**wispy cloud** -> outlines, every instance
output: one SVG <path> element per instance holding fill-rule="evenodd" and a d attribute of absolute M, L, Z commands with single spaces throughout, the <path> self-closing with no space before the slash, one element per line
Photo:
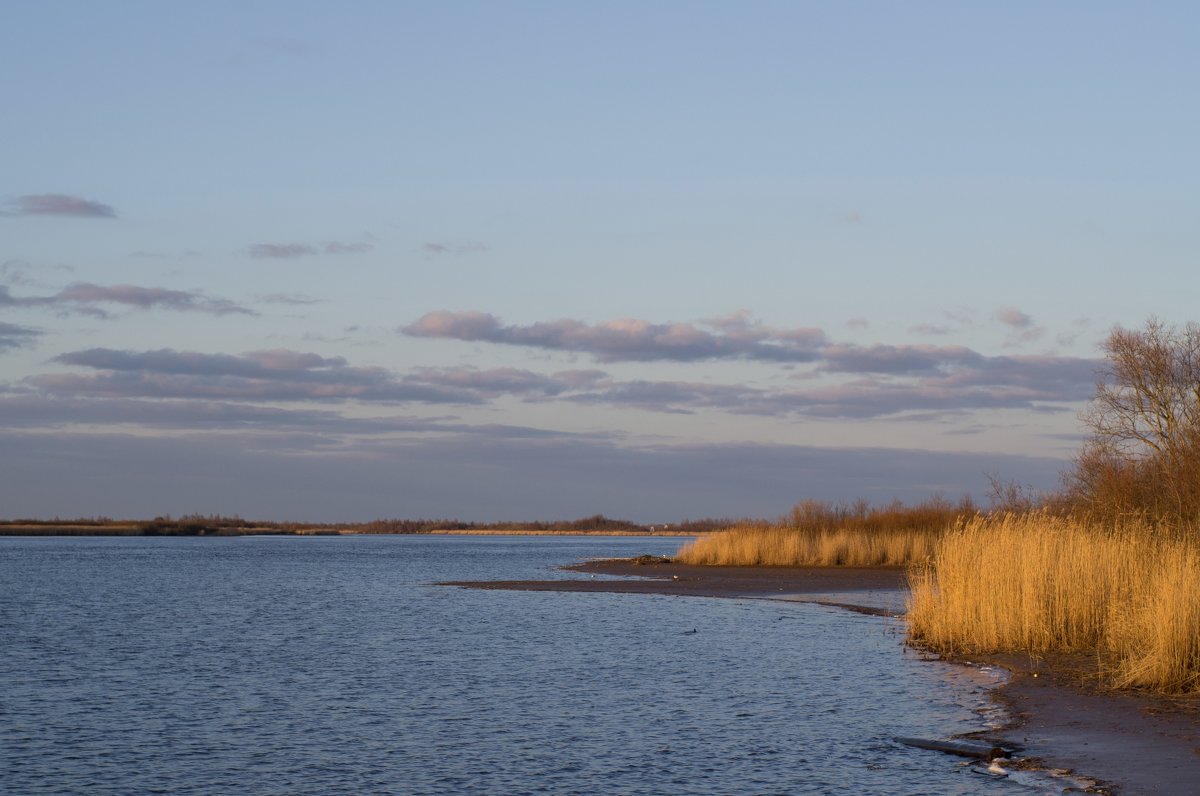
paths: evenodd
<path fill-rule="evenodd" d="M 363 253 L 373 251 L 374 246 L 368 243 L 358 242 L 349 243 L 336 241 L 317 244 L 305 243 L 259 243 L 250 245 L 247 250 L 251 257 L 258 258 L 291 259 L 316 255 L 333 255 Z"/>
<path fill-rule="evenodd" d="M 780 362 L 809 362 L 817 358 L 817 351 L 826 341 L 822 330 L 810 328 L 785 329 L 766 326 L 741 313 L 695 323 L 652 323 L 644 320 L 625 318 L 594 324 L 568 319 L 536 323 L 526 326 L 506 325 L 489 313 L 435 311 L 400 329 L 404 334 L 416 337 L 445 338 L 476 342 L 485 342 L 589 354 L 602 362 L 667 360 L 681 362 L 714 359 L 741 359 Z"/>
<path fill-rule="evenodd" d="M 1025 329 L 1030 328 L 1033 324 L 1033 320 L 1031 316 L 1013 307 L 1006 307 L 996 311 L 996 317 L 998 321 L 1014 329 Z"/>
<path fill-rule="evenodd" d="M 865 377 L 809 389 L 784 389 L 674 381 L 599 381 L 590 388 L 565 394 L 562 399 L 577 402 L 617 405 L 668 413 L 684 413 L 707 410 L 778 417 L 796 416 L 829 419 L 902 418 L 917 412 L 951 415 L 986 409 L 1017 409 L 1043 411 L 1067 411 L 1067 405 L 1087 399 L 1092 388 L 1093 361 L 1055 358 L 981 358 L 975 365 L 947 375 L 916 367 L 916 378 Z"/>
<path fill-rule="evenodd" d="M 216 315 L 242 314 L 253 315 L 257 313 L 230 300 L 208 296 L 199 291 L 186 291 L 124 284 L 107 286 L 79 281 L 51 295 L 18 297 L 12 295 L 8 287 L 0 286 L 0 307 L 49 307 L 106 318 L 108 313 L 97 305 L 115 304 L 142 309 L 163 309 L 185 312 L 199 312 Z"/>
<path fill-rule="evenodd" d="M 43 215 L 88 218 L 116 218 L 116 213 L 113 207 L 104 203 L 64 194 L 48 194 L 23 195 L 10 202 L 5 214 L 20 216 Z"/>
<path fill-rule="evenodd" d="M 320 303 L 324 300 L 300 294 L 290 293 L 271 293 L 267 294 L 258 294 L 253 297 L 258 302 L 269 304 L 277 304 L 297 306 L 302 306 Z"/>
<path fill-rule="evenodd" d="M 1013 335 L 1009 345 L 1014 345 L 1034 341 L 1044 336 L 1045 331 L 1043 327 L 1036 325 L 1032 317 L 1014 307 L 1005 307 L 996 312 L 995 317 L 1000 323 L 1011 328 Z"/>
<path fill-rule="evenodd" d="M 0 321 L 0 353 L 9 350 L 22 347 L 32 342 L 41 333 L 34 329 Z"/>
<path fill-rule="evenodd" d="M 455 257 L 482 252 L 487 250 L 486 246 L 480 243 L 474 242 L 457 243 L 451 242 L 425 242 L 418 250 L 423 254 L 429 256 L 450 256 Z"/>
<path fill-rule="evenodd" d="M 850 344 L 833 344 L 822 349 L 819 369 L 828 372 L 884 374 L 930 374 L 940 372 L 948 368 L 976 365 L 983 359 L 981 355 L 963 346 L 893 345 L 862 346 Z"/>
<path fill-rule="evenodd" d="M 479 369 L 470 367 L 448 368 L 419 368 L 406 377 L 406 381 L 472 391 L 484 397 L 493 397 L 506 394 L 526 396 L 556 396 L 580 387 L 583 383 L 592 383 L 606 375 L 595 371 L 590 382 L 585 382 L 580 371 L 569 371 L 562 374 L 540 374 L 526 369 L 508 368 Z"/>
<path fill-rule="evenodd" d="M 353 400 L 397 403 L 410 402 L 471 404 L 483 401 L 475 391 L 451 386 L 401 380 L 384 368 L 352 366 L 343 358 L 282 349 L 254 351 L 239 355 L 198 353 L 165 349 L 141 352 L 98 348 L 64 353 L 53 361 L 100 372 L 84 374 L 63 373 L 32 376 L 25 382 L 42 390 L 62 396 L 178 398 L 252 401 L 301 401 L 334 402 Z"/>

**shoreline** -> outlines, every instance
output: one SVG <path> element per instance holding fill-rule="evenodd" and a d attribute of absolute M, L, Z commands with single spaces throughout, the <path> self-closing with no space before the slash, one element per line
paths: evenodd
<path fill-rule="evenodd" d="M 1097 781 L 1102 794 L 1193 794 L 1200 782 L 1200 700 L 1140 693 L 1100 691 L 1094 681 L 1095 664 L 1085 656 L 1032 659 L 1019 653 L 942 659 L 963 665 L 996 665 L 1008 671 L 1008 681 L 994 690 L 993 697 L 1007 712 L 1010 723 L 1002 729 L 974 734 L 1019 749 L 1021 758 L 1045 769 L 1064 769 Z M 587 579 L 443 582 L 438 584 L 480 589 L 638 594 L 812 601 L 868 613 L 896 616 L 901 613 L 886 606 L 902 596 L 907 581 L 904 567 L 705 567 L 661 562 L 637 564 L 630 560 L 599 560 L 563 566 L 563 570 L 592 576 Z M 834 598 L 869 596 L 865 605 Z"/>
<path fill-rule="evenodd" d="M 312 528 L 282 529 L 270 527 L 225 527 L 194 532 L 166 531 L 148 532 L 136 524 L 120 524 L 97 526 L 72 524 L 52 525 L 29 525 L 9 524 L 0 526 L 0 537 L 56 537 L 63 536 L 128 537 L 152 536 L 167 537 L 201 537 L 276 536 L 358 536 L 367 535 L 390 536 L 577 536 L 600 537 L 696 537 L 698 533 L 687 531 L 658 530 L 654 531 L 619 530 L 594 531 L 527 529 L 437 529 L 425 531 L 390 532 L 347 528 Z"/>

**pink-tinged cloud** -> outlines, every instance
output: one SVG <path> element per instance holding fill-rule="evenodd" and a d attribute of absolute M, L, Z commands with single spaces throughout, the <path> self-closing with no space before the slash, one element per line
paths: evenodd
<path fill-rule="evenodd" d="M 65 194 L 39 194 L 19 196 L 12 204 L 12 214 L 25 216 L 32 215 L 44 215 L 89 218 L 116 218 L 116 213 L 113 207 L 106 204 Z"/>
<path fill-rule="evenodd" d="M 753 322 L 741 314 L 697 323 L 654 323 L 639 319 L 625 318 L 594 324 L 568 319 L 524 325 L 505 325 L 493 315 L 480 312 L 455 312 L 442 310 L 429 313 L 400 330 L 409 336 L 465 340 L 588 354 L 603 362 L 628 361 L 696 361 L 710 359 L 741 359 L 780 362 L 807 362 L 817 359 L 819 349 L 826 341 L 823 331 L 809 328 L 781 329 Z"/>
<path fill-rule="evenodd" d="M 997 311 L 996 318 L 1002 323 L 1015 329 L 1021 330 L 1029 328 L 1033 325 L 1033 320 L 1031 316 L 1013 307 L 1006 307 Z"/>
<path fill-rule="evenodd" d="M 996 314 L 996 318 L 1014 331 L 1008 343 L 1010 347 L 1040 339 L 1045 333 L 1045 327 L 1036 326 L 1032 317 L 1012 307 L 1000 309 Z"/>

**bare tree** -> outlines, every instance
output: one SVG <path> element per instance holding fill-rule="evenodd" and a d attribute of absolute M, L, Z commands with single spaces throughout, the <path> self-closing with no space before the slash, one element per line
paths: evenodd
<path fill-rule="evenodd" d="M 1082 417 L 1091 434 L 1076 463 L 1075 485 L 1095 509 L 1107 513 L 1134 510 L 1190 522 L 1200 518 L 1200 326 L 1191 323 L 1179 329 L 1151 318 L 1142 330 L 1114 329 L 1103 345 L 1108 363 L 1098 382 L 1093 402 Z"/>

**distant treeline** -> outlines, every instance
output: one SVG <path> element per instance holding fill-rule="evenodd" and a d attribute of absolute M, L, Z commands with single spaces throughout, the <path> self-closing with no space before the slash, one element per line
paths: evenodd
<path fill-rule="evenodd" d="M 188 514 L 174 519 L 169 515 L 147 520 L 119 520 L 106 517 L 0 520 L 0 535 L 119 535 L 142 536 L 203 536 L 261 534 L 425 534 L 450 531 L 459 532 L 483 531 L 512 532 L 530 531 L 542 533 L 649 534 L 667 532 L 675 534 L 696 535 L 726 529 L 746 520 L 720 518 L 688 519 L 678 523 L 645 525 L 599 514 L 575 520 L 512 522 L 468 522 L 455 519 L 380 519 L 359 523 L 311 523 L 246 520 L 238 516 Z"/>

